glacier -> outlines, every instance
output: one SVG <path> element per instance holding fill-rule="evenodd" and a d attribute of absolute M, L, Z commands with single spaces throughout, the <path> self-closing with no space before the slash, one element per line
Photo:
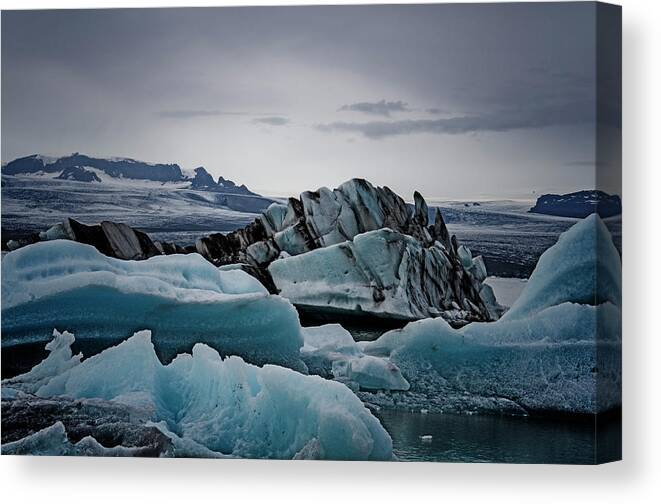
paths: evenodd
<path fill-rule="evenodd" d="M 375 341 L 361 344 L 361 350 L 368 355 L 387 358 L 398 367 L 412 386 L 408 395 L 378 396 L 362 396 L 365 400 L 390 407 L 423 408 L 433 411 L 506 411 L 523 414 L 533 411 L 593 414 L 621 406 L 621 298 L 619 292 L 621 265 L 619 254 L 613 245 L 608 231 L 599 217 L 593 215 L 576 224 L 561 236 L 556 244 L 543 254 L 535 271 L 509 312 L 496 322 L 470 324 L 458 330 L 439 318 L 412 322 L 402 329 L 387 332 Z"/>
<path fill-rule="evenodd" d="M 88 223 L 97 223 L 103 221 L 121 222 L 136 228 L 164 232 L 169 232 L 166 242 L 175 234 L 180 236 L 175 240 L 181 245 L 193 244 L 197 235 L 221 231 L 231 231 L 249 224 L 272 203 L 273 199 L 248 194 L 230 193 L 227 187 L 214 190 L 189 188 L 191 180 L 165 182 L 112 177 L 97 169 L 86 169 L 100 178 L 102 182 L 83 182 L 53 178 L 53 174 L 8 175 L 2 171 L 2 192 L 3 244 L 10 238 L 21 238 L 26 232 L 37 233 L 69 218 Z M 196 231 L 187 236 L 176 233 L 182 230 Z"/>
<path fill-rule="evenodd" d="M 30 372 L 2 382 L 4 401 L 27 401 L 31 399 L 98 400 L 145 412 L 150 419 L 144 426 L 155 427 L 174 442 L 163 455 L 185 456 L 190 453 L 248 458 L 272 458 L 281 459 L 304 458 L 350 460 L 392 460 L 392 441 L 379 422 L 350 390 L 341 384 L 274 365 L 255 366 L 234 355 L 223 359 L 217 351 L 204 344 L 196 344 L 190 354 L 181 354 L 167 365 L 160 364 L 148 331 L 140 331 L 120 344 L 84 360 L 72 355 L 70 346 L 74 339 L 70 334 L 55 332 L 48 357 Z M 63 453 L 77 454 L 86 449 L 95 454 L 104 454 L 99 446 L 90 440 L 73 444 L 67 441 L 62 424 L 57 424 L 9 445 L 10 450 L 17 452 L 39 446 L 44 453 L 61 449 Z M 130 446 L 114 450 L 116 455 L 131 454 Z M 15 391 L 6 395 L 5 390 Z"/>
<path fill-rule="evenodd" d="M 172 354 L 187 350 L 196 342 L 206 343 L 225 355 L 238 355 L 255 364 L 273 363 L 304 371 L 305 367 L 300 358 L 299 350 L 303 344 L 297 311 L 286 299 L 269 293 L 255 278 L 240 270 L 221 271 L 197 254 L 158 256 L 142 261 L 124 261 L 105 256 L 91 246 L 65 240 L 56 240 L 33 244 L 7 254 L 2 261 L 2 300 L 3 346 L 29 342 L 48 341 L 53 328 L 74 332 L 79 339 L 97 338 L 113 343 L 123 340 L 140 329 L 151 329 L 156 342 Z"/>

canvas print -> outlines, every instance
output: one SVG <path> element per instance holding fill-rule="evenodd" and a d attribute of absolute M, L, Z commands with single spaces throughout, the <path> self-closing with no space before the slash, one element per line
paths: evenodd
<path fill-rule="evenodd" d="M 118 456 L 590 464 L 621 459 L 621 9 L 594 2 L 2 11 L 2 174 L 1 203 L 2 455 Z"/>

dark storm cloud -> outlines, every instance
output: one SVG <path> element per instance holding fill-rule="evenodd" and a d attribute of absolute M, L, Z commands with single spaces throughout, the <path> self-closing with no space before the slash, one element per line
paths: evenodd
<path fill-rule="evenodd" d="M 284 117 L 276 116 L 272 116 L 268 117 L 262 117 L 254 119 L 252 122 L 256 124 L 264 124 L 272 126 L 283 126 L 289 123 L 289 119 Z"/>
<path fill-rule="evenodd" d="M 389 117 L 392 112 L 405 112 L 409 110 L 407 104 L 402 101 L 387 101 L 383 99 L 376 102 L 361 102 L 345 105 L 337 109 L 340 111 L 346 111 L 359 112 L 371 115 L 375 115 Z"/>
<path fill-rule="evenodd" d="M 535 107 L 509 110 L 503 110 L 497 113 L 481 115 L 455 117 L 439 119 L 418 119 L 389 121 L 345 122 L 341 121 L 316 125 L 317 129 L 324 132 L 339 132 L 360 133 L 369 138 L 378 139 L 391 136 L 417 134 L 424 133 L 453 135 L 486 132 L 504 132 L 523 129 L 535 129 L 556 126 L 566 126 L 591 123 L 595 118 L 595 113 L 592 107 L 592 102 L 577 102 L 539 108 Z"/>

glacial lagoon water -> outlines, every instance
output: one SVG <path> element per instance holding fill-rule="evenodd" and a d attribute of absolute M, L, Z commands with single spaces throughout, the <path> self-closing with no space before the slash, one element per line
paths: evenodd
<path fill-rule="evenodd" d="M 621 418 L 616 414 L 599 423 L 602 433 L 598 440 L 595 436 L 595 423 L 593 418 L 545 418 L 484 415 L 430 414 L 384 410 L 376 413 L 393 440 L 395 454 L 400 461 L 508 463 L 551 464 L 594 464 L 598 441 L 601 458 L 618 459 L 621 455 Z"/>

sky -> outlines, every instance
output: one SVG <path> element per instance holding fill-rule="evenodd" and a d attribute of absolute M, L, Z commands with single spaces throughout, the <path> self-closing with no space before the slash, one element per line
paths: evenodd
<path fill-rule="evenodd" d="M 378 185 L 387 185 L 407 199 L 417 189 L 429 198 L 460 199 L 502 197 L 528 198 L 544 192 L 567 192 L 595 187 L 595 136 L 596 36 L 594 3 L 387 6 L 82 10 L 2 12 L 2 162 L 34 153 L 61 155 L 77 152 L 99 157 L 124 156 L 152 162 L 177 163 L 186 170 L 202 165 L 215 177 L 222 175 L 264 194 L 285 195 L 325 186 L 334 187 L 353 177 L 363 177 Z M 608 138 L 617 151 L 620 122 L 614 120 Z M 601 72 L 612 71 L 607 61 Z"/>

